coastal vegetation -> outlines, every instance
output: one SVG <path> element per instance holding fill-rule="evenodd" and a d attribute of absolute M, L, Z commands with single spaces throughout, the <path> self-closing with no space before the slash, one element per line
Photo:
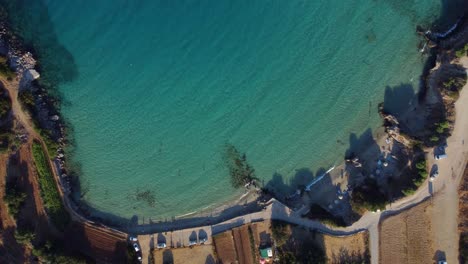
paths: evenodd
<path fill-rule="evenodd" d="M 362 213 L 366 210 L 372 211 L 383 210 L 389 202 L 385 194 L 381 191 L 377 181 L 371 178 L 367 178 L 362 185 L 356 187 L 352 192 L 351 200 L 350 202 L 352 207 L 355 212 Z"/>
<path fill-rule="evenodd" d="M 10 81 L 14 79 L 12 78 L 15 78 L 16 74 L 14 71 L 12 71 L 8 64 L 7 59 L 6 57 L 2 56 L 0 56 L 0 75 L 1 75 L 6 78 Z"/>
<path fill-rule="evenodd" d="M 21 244 L 26 245 L 32 246 L 31 243 L 33 242 L 31 241 L 35 239 L 35 235 L 33 231 L 34 230 L 30 230 L 21 228 L 22 229 L 19 229 L 15 230 L 14 236 L 17 242 Z"/>
<path fill-rule="evenodd" d="M 285 264 L 295 263 L 314 264 L 326 263 L 325 252 L 319 247 L 317 245 L 312 236 L 304 236 L 300 238 L 293 235 L 291 230 L 294 228 L 289 224 L 279 221 L 271 221 L 272 234 L 277 248 L 278 258 L 279 259 L 278 263 Z"/>
<path fill-rule="evenodd" d="M 239 188 L 245 185 L 250 183 L 255 180 L 258 180 L 255 175 L 255 171 L 251 165 L 247 161 L 246 154 L 241 154 L 235 146 L 231 144 L 227 144 L 225 148 L 225 154 L 224 159 L 230 174 L 231 178 L 231 183 L 234 188 Z"/>
<path fill-rule="evenodd" d="M 332 214 L 317 204 L 313 204 L 312 206 L 311 204 L 310 210 L 307 214 L 306 216 L 307 218 L 317 220 L 324 224 L 334 227 L 343 227 L 347 226 L 343 218 Z"/>
<path fill-rule="evenodd" d="M 468 44 L 465 44 L 463 47 L 455 52 L 455 56 L 458 58 L 460 58 L 467 55 L 468 49 Z"/>
<path fill-rule="evenodd" d="M 289 237 L 288 230 L 288 225 L 284 222 L 275 220 L 271 220 L 271 229 L 273 238 L 275 241 L 277 246 L 281 246 L 285 244 Z"/>
<path fill-rule="evenodd" d="M 48 240 L 46 242 L 34 247 L 32 251 L 34 255 L 41 259 L 43 263 L 58 263 L 77 264 L 81 264 L 90 263 L 83 256 L 74 254 L 75 255 L 66 254 L 64 249 L 60 242 L 56 241 L 52 241 Z"/>
<path fill-rule="evenodd" d="M 16 218 L 18 214 L 26 199 L 27 195 L 25 192 L 21 191 L 16 183 L 7 183 L 6 186 L 5 194 L 4 199 L 8 207 L 8 211 L 13 218 Z"/>
<path fill-rule="evenodd" d="M 4 92 L 0 93 L 0 118 L 1 120 L 5 120 L 8 116 L 9 113 L 11 109 L 11 101 L 9 97 L 5 94 L 7 92 L 3 91 Z"/>
<path fill-rule="evenodd" d="M 12 124 L 10 116 L 11 106 L 11 100 L 6 89 L 2 87 L 0 94 L 0 152 L 6 152 L 8 149 L 13 136 L 11 132 L 11 126 Z"/>
<path fill-rule="evenodd" d="M 56 154 L 59 147 L 59 143 L 54 140 L 52 136 L 52 132 L 48 129 L 42 128 L 36 118 L 32 121 L 34 122 L 34 128 L 38 134 L 40 134 L 43 140 L 47 147 L 49 153 Z M 32 92 L 28 90 L 23 90 L 18 95 L 18 99 L 24 109 L 28 111 L 33 117 L 36 117 L 38 113 L 37 113 L 35 100 Z"/>
<path fill-rule="evenodd" d="M 34 161 L 37 171 L 41 191 L 41 195 L 48 213 L 53 222 L 59 229 L 63 230 L 68 224 L 70 220 L 70 216 L 63 206 L 61 197 L 60 196 L 57 185 L 54 178 L 50 164 L 46 155 L 44 152 L 40 143 L 34 140 L 32 147 Z"/>

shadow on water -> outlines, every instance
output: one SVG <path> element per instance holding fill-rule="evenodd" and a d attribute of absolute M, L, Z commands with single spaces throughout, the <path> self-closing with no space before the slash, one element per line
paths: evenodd
<path fill-rule="evenodd" d="M 55 87 L 61 83 L 73 81 L 78 75 L 78 70 L 73 56 L 60 42 L 58 38 L 46 4 L 44 0 L 28 0 L 18 1 L 0 0 L 0 5 L 6 9 L 9 15 L 9 21 L 15 33 L 21 37 L 22 45 L 25 49 L 30 50 L 37 56 L 39 69 L 41 73 L 41 82 L 48 87 Z"/>
<path fill-rule="evenodd" d="M 395 116 L 400 116 L 411 108 L 412 101 L 415 99 L 415 95 L 413 87 L 411 84 L 402 84 L 394 87 L 389 87 L 388 85 L 385 89 L 384 100 L 384 111 L 391 114 Z"/>

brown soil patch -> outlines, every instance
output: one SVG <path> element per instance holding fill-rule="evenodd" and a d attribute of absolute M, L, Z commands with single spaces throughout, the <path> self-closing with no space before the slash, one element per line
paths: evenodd
<path fill-rule="evenodd" d="M 238 260 L 240 264 L 251 264 L 253 263 L 251 246 L 249 234 L 248 225 L 244 225 L 240 227 L 233 229 L 233 233 L 235 244 L 236 250 L 238 254 Z"/>
<path fill-rule="evenodd" d="M 237 260 L 237 256 L 236 249 L 234 245 L 234 241 L 232 231 L 229 231 L 213 236 L 213 241 L 218 258 L 221 262 L 226 264 L 231 263 L 235 263 Z"/>
<path fill-rule="evenodd" d="M 213 264 L 217 264 L 215 257 L 214 251 L 212 245 L 198 245 L 193 247 L 179 248 L 174 249 L 156 250 L 152 251 L 154 252 L 155 263 L 165 263 L 182 264 L 190 263 Z"/>
<path fill-rule="evenodd" d="M 102 261 L 121 262 L 126 256 L 127 244 L 125 236 L 119 233 L 90 225 L 75 222 L 72 227 L 68 229 L 65 235 L 66 246 L 71 249 L 77 249 L 84 254 L 91 257 L 99 262 Z"/>
<path fill-rule="evenodd" d="M 388 217 L 380 223 L 379 227 L 380 241 L 379 239 L 380 263 L 433 263 L 434 254 L 431 222 L 432 208 L 429 200 L 416 206 L 397 215 Z"/>

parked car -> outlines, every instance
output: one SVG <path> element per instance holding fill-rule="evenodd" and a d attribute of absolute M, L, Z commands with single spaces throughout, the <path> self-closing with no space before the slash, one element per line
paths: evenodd
<path fill-rule="evenodd" d="M 137 253 L 138 251 L 139 253 L 140 249 L 137 243 L 135 243 L 134 242 L 133 247 Z"/>
<path fill-rule="evenodd" d="M 435 159 L 437 160 L 441 160 L 442 159 L 447 158 L 447 154 L 438 154 L 440 155 L 435 155 Z"/>
<path fill-rule="evenodd" d="M 158 249 L 161 249 L 166 248 L 166 243 L 162 242 L 163 243 L 158 243 L 157 246 Z"/>
<path fill-rule="evenodd" d="M 136 237 L 130 236 L 129 239 L 129 241 L 133 242 L 137 242 L 138 241 Z"/>
<path fill-rule="evenodd" d="M 438 170 L 436 169 L 432 171 L 430 177 L 430 179 L 428 180 L 432 181 L 439 176 Z"/>
<path fill-rule="evenodd" d="M 197 244 L 197 240 L 190 240 L 189 242 L 189 246 L 192 246 Z"/>
<path fill-rule="evenodd" d="M 443 260 L 444 261 L 438 261 L 438 264 L 447 264 L 447 261 Z"/>

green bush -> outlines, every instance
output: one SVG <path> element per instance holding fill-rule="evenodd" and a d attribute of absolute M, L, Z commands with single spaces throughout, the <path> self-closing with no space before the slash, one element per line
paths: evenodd
<path fill-rule="evenodd" d="M 7 62 L 7 58 L 3 56 L 0 56 L 0 75 L 1 75 L 9 80 L 14 80 L 12 79 L 16 77 L 16 73 L 13 71 L 12 71 Z"/>
<path fill-rule="evenodd" d="M 314 205 L 311 205 L 309 213 L 307 214 L 307 218 L 317 220 L 323 223 L 333 227 L 342 227 L 346 226 L 346 224 L 343 218 L 335 216 L 317 204 L 312 204 Z"/>
<path fill-rule="evenodd" d="M 281 221 L 272 220 L 271 223 L 271 227 L 273 239 L 275 240 L 277 246 L 281 246 L 284 245 L 289 238 L 289 232 L 288 234 L 287 224 Z"/>
<path fill-rule="evenodd" d="M 411 188 L 413 187 L 409 187 L 406 189 L 402 190 L 402 192 L 405 196 L 409 196 L 414 194 L 416 190 L 417 189 Z"/>
<path fill-rule="evenodd" d="M 431 142 L 438 142 L 439 141 L 439 137 L 435 136 L 432 136 L 430 139 Z"/>
<path fill-rule="evenodd" d="M 466 56 L 468 49 L 468 44 L 465 44 L 465 46 L 459 50 L 458 50 L 455 52 L 455 56 L 458 58 L 460 58 L 464 56 Z"/>
<path fill-rule="evenodd" d="M 11 109 L 11 101 L 9 97 L 0 97 L 0 119 L 4 119 L 9 116 L 8 115 Z"/>
<path fill-rule="evenodd" d="M 416 164 L 416 168 L 419 170 L 426 170 L 426 161 L 424 160 L 422 161 L 421 161 L 417 163 Z"/>
<path fill-rule="evenodd" d="M 42 263 L 56 263 L 77 264 L 83 264 L 88 263 L 85 258 L 80 255 L 70 255 L 65 253 L 61 242 L 57 242 L 47 241 L 46 243 L 39 246 L 33 248 L 32 251 L 33 254 L 41 259 Z"/>
<path fill-rule="evenodd" d="M 35 113 L 34 112 L 35 103 L 33 94 L 29 91 L 22 91 L 18 94 L 18 98 L 19 102 L 31 113 Z"/>
<path fill-rule="evenodd" d="M 389 201 L 388 200 L 384 193 L 381 192 L 379 187 L 377 183 L 374 179 L 367 179 L 362 185 L 357 187 L 352 191 L 351 200 L 351 205 L 354 211 L 358 212 L 362 212 L 364 210 L 375 211 L 380 210 L 384 210 Z"/>
<path fill-rule="evenodd" d="M 33 231 L 25 230 L 17 230 L 19 229 L 15 230 L 14 236 L 17 242 L 21 244 L 31 244 L 31 242 L 35 237 L 35 233 L 34 235 Z"/>
<path fill-rule="evenodd" d="M 44 152 L 40 143 L 34 140 L 32 148 L 34 163 L 36 167 L 39 178 L 39 182 L 41 191 L 41 195 L 48 213 L 53 222 L 59 229 L 63 230 L 68 224 L 70 220 L 70 216 L 63 206 L 61 197 L 59 191 L 58 191 L 56 182 L 47 158 Z"/>
<path fill-rule="evenodd" d="M 16 185 L 7 185 L 4 200 L 8 207 L 8 212 L 15 218 L 16 218 L 27 196 L 25 192 L 20 191 Z"/>

